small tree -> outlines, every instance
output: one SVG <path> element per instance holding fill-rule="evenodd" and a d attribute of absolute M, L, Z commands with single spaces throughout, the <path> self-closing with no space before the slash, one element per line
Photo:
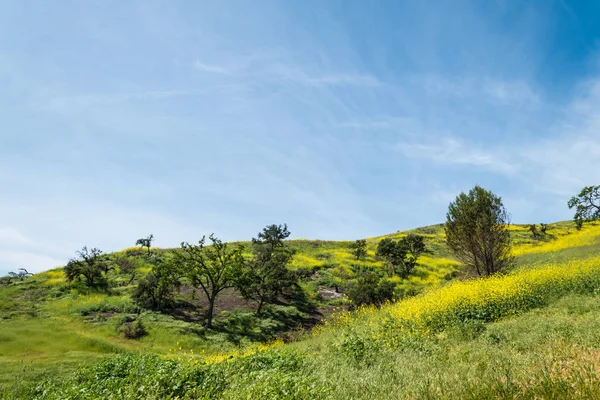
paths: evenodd
<path fill-rule="evenodd" d="M 89 250 L 85 245 L 81 251 L 76 251 L 77 258 L 71 259 L 65 267 L 64 270 L 67 280 L 72 281 L 81 276 L 85 276 L 86 285 L 90 287 L 96 286 L 102 281 L 103 275 L 113 268 L 109 264 L 99 248 L 93 248 Z"/>
<path fill-rule="evenodd" d="M 154 239 L 154 238 L 153 234 L 152 234 L 145 238 L 141 238 L 136 241 L 136 245 L 137 245 L 141 246 L 142 250 L 145 246 L 147 249 L 149 255 L 152 243 Z"/>
<path fill-rule="evenodd" d="M 395 287 L 394 283 L 388 280 L 379 278 L 381 277 L 375 273 L 369 272 L 360 276 L 355 284 L 351 285 L 348 291 L 348 298 L 351 300 L 354 307 L 358 307 L 362 305 L 380 305 L 387 301 L 393 300 Z"/>
<path fill-rule="evenodd" d="M 243 261 L 241 245 L 233 248 L 211 234 L 209 238 L 211 245 L 206 247 L 204 236 L 196 245 L 182 242 L 180 251 L 175 252 L 175 258 L 179 264 L 184 275 L 187 276 L 193 286 L 202 289 L 208 301 L 209 305 L 206 317 L 207 321 L 206 328 L 212 328 L 215 302 L 220 292 L 234 286 L 234 278 L 239 275 Z"/>
<path fill-rule="evenodd" d="M 9 272 L 8 275 L 12 278 L 22 280 L 26 277 L 34 275 L 33 274 L 28 272 L 25 268 L 19 268 L 17 272 Z"/>
<path fill-rule="evenodd" d="M 252 238 L 252 258 L 246 261 L 242 273 L 236 281 L 236 285 L 242 296 L 257 303 L 257 315 L 260 315 L 264 305 L 275 302 L 279 294 L 297 284 L 297 277 L 289 271 L 287 267 L 295 252 L 286 246 L 284 240 L 291 235 L 286 225 L 273 225 L 266 226 L 257 238 Z"/>
<path fill-rule="evenodd" d="M 352 252 L 353 255 L 357 261 L 365 259 L 368 253 L 367 252 L 367 243 L 365 239 L 359 239 L 350 245 Z"/>
<path fill-rule="evenodd" d="M 529 224 L 529 229 L 531 232 L 533 237 L 536 238 L 538 237 L 538 233 L 537 228 L 535 224 L 531 224 L 530 226 Z"/>
<path fill-rule="evenodd" d="M 390 238 L 385 238 L 380 241 L 378 245 L 376 255 L 383 258 L 387 263 L 390 268 L 390 275 L 398 274 L 403 278 L 407 278 L 412 272 L 416 266 L 419 258 L 422 254 L 426 252 L 424 237 L 411 233 L 399 240 L 394 240 Z"/>
<path fill-rule="evenodd" d="M 141 307 L 156 310 L 161 310 L 167 307 L 173 300 L 175 291 L 180 285 L 180 272 L 173 263 L 168 262 L 166 263 L 160 263 L 154 266 L 152 270 L 144 278 L 140 279 L 136 287 L 132 296 L 132 300 Z"/>
<path fill-rule="evenodd" d="M 445 229 L 447 243 L 450 249 L 456 257 L 474 271 L 478 275 L 490 275 L 507 269 L 514 263 L 511 254 L 511 248 L 510 235 L 508 230 L 509 216 L 500 198 L 493 193 L 476 185 L 468 194 L 461 193 L 449 207 Z"/>
<path fill-rule="evenodd" d="M 129 281 L 123 283 L 122 286 L 127 286 L 135 280 L 136 276 L 136 263 L 126 256 L 118 256 L 114 261 L 115 265 L 119 268 L 120 272 L 130 275 Z"/>
<path fill-rule="evenodd" d="M 576 225 L 577 229 L 581 229 L 584 223 L 596 220 L 600 220 L 600 185 L 596 186 L 590 186 L 584 187 L 578 195 L 571 198 L 568 203 L 569 209 L 575 208 L 576 212 L 573 219 Z"/>

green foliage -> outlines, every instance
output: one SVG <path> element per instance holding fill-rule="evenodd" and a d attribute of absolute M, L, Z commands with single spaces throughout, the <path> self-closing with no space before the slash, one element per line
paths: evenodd
<path fill-rule="evenodd" d="M 364 367 L 369 367 L 375 362 L 381 350 L 380 344 L 368 337 L 363 336 L 355 332 L 348 332 L 343 338 L 343 339 L 339 345 L 339 352 L 348 362 L 355 366 Z"/>
<path fill-rule="evenodd" d="M 137 339 L 147 335 L 148 333 L 146 327 L 140 319 L 136 319 L 135 321 L 126 321 L 119 327 L 119 331 L 125 338 L 130 339 Z"/>
<path fill-rule="evenodd" d="M 297 275 L 289 271 L 288 266 L 295 252 L 285 245 L 284 241 L 290 234 L 286 224 L 282 225 L 270 225 L 266 227 L 258 234 L 258 238 L 252 238 L 252 258 L 244 262 L 244 267 L 236 281 L 236 287 L 245 298 L 253 300 L 258 304 L 256 314 L 260 314 L 264 305 L 275 302 L 278 296 L 288 289 L 297 286 Z"/>
<path fill-rule="evenodd" d="M 121 298 L 111 298 L 112 301 L 108 302 L 108 301 L 89 305 L 81 306 L 76 308 L 78 314 L 82 316 L 89 316 L 94 314 L 103 313 L 108 313 L 123 314 L 121 313 L 132 314 L 138 313 L 142 310 L 135 304 L 125 299 Z"/>
<path fill-rule="evenodd" d="M 141 307 L 154 310 L 163 310 L 169 306 L 173 302 L 175 291 L 180 285 L 180 272 L 175 264 L 171 262 L 160 262 L 153 266 L 152 270 L 144 277 L 140 279 L 132 295 L 132 300 Z"/>
<path fill-rule="evenodd" d="M 530 226 L 529 224 L 529 229 L 532 234 L 533 237 L 536 238 L 538 237 L 538 233 L 537 228 L 535 224 L 531 224 Z"/>
<path fill-rule="evenodd" d="M 544 235 L 546 235 L 547 234 L 548 224 L 542 223 L 540 223 L 540 232 Z"/>
<path fill-rule="evenodd" d="M 220 292 L 234 286 L 234 279 L 240 275 L 243 259 L 242 253 L 243 249 L 241 245 L 231 249 L 229 244 L 223 242 L 212 234 L 208 237 L 212 245 L 205 246 L 205 236 L 196 244 L 182 242 L 180 251 L 174 252 L 175 259 L 180 269 L 194 287 L 201 288 L 209 303 L 206 315 L 206 328 L 212 328 L 215 301 Z"/>
<path fill-rule="evenodd" d="M 455 256 L 477 275 L 489 275 L 506 270 L 513 265 L 513 258 L 511 254 L 511 243 L 508 229 L 509 221 L 509 216 L 500 198 L 493 193 L 476 185 L 468 194 L 462 193 L 449 206 L 445 228 L 446 238 L 448 246 Z"/>
<path fill-rule="evenodd" d="M 425 237 L 411 233 L 406 236 L 398 240 L 394 240 L 390 238 L 385 238 L 380 241 L 378 245 L 376 255 L 383 258 L 388 264 L 390 268 L 390 275 L 394 275 L 398 273 L 404 279 L 408 277 L 413 271 L 416 266 L 420 256 L 427 251 L 424 238 Z"/>
<path fill-rule="evenodd" d="M 47 379 L 31 392 L 31 399 L 81 399 L 98 398 L 133 399 L 161 399 L 168 398 L 191 399 L 212 399 L 219 398 L 225 387 L 225 377 L 222 371 L 211 367 L 205 364 L 186 364 L 172 360 L 168 360 L 151 354 L 143 355 L 126 354 L 122 356 L 106 359 L 91 368 L 84 369 L 75 374 L 65 381 L 58 381 L 54 379 Z"/>
<path fill-rule="evenodd" d="M 79 278 L 81 276 L 85 276 L 85 282 L 88 287 L 94 287 L 104 285 L 106 285 L 105 275 L 111 268 L 106 258 L 98 248 L 93 248 L 89 250 L 85 245 L 81 251 L 76 251 L 77 258 L 69 260 L 68 264 L 65 266 L 64 270 L 67 280 L 72 281 Z"/>
<path fill-rule="evenodd" d="M 332 394 L 328 388 L 318 384 L 318 379 L 310 369 L 311 365 L 307 361 L 307 357 L 294 351 L 286 349 L 282 350 L 272 350 L 255 354 L 251 356 L 238 359 L 224 365 L 227 377 L 227 389 L 223 394 L 223 399 L 246 399 L 285 400 L 300 399 L 309 400 L 330 399 Z"/>
<path fill-rule="evenodd" d="M 366 258 L 368 253 L 367 252 L 367 241 L 364 239 L 360 239 L 358 240 L 357 240 L 351 244 L 352 253 L 356 260 L 362 260 Z"/>
<path fill-rule="evenodd" d="M 574 196 L 569 200 L 568 205 L 569 209 L 575 208 L 575 214 L 573 219 L 576 225 L 577 229 L 581 229 L 584 223 L 596 220 L 600 220 L 600 185 L 595 186 L 590 186 L 584 187 L 578 195 Z"/>
<path fill-rule="evenodd" d="M 395 284 L 385 279 L 381 279 L 376 273 L 365 273 L 358 278 L 356 283 L 351 286 L 347 293 L 348 297 L 352 302 L 353 306 L 358 307 L 362 305 L 380 305 L 387 301 L 391 301 L 393 299 L 394 295 Z"/>

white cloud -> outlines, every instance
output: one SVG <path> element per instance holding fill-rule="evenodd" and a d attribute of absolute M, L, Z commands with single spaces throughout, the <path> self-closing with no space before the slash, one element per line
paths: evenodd
<path fill-rule="evenodd" d="M 412 158 L 428 160 L 437 164 L 444 165 L 463 165 L 478 166 L 496 172 L 507 174 L 512 174 L 518 170 L 518 166 L 510 162 L 503 156 L 499 153 L 495 153 L 484 150 L 465 143 L 455 138 L 445 138 L 436 143 L 403 142 L 399 142 L 396 148 L 407 157 Z"/>
<path fill-rule="evenodd" d="M 196 70 L 209 73 L 220 74 L 229 74 L 233 72 L 232 68 L 221 65 L 213 64 L 208 64 L 200 61 L 196 61 L 193 65 Z"/>
<path fill-rule="evenodd" d="M 363 130 L 379 130 L 402 129 L 404 133 L 413 133 L 422 131 L 421 123 L 413 118 L 403 117 L 386 116 L 384 117 L 380 117 L 359 119 L 355 119 L 344 122 L 338 124 L 339 127 Z"/>
<path fill-rule="evenodd" d="M 532 87 L 526 81 L 520 80 L 503 80 L 480 76 L 474 76 L 466 78 L 460 77 L 453 79 L 435 75 L 415 76 L 409 79 L 418 86 L 422 87 L 431 94 L 461 98 L 466 99 L 472 98 L 499 104 L 513 104 L 521 106 L 525 104 L 533 106 L 540 102 L 540 97 Z"/>
<path fill-rule="evenodd" d="M 600 174 L 600 79 L 586 82 L 582 87 L 582 92 L 565 110 L 565 120 L 550 128 L 554 133 L 551 138 L 543 139 L 529 146 L 520 153 L 521 160 L 529 167 L 527 177 L 538 190 L 551 193 L 565 198 L 574 194 L 584 186 L 598 184 L 598 178 Z"/>

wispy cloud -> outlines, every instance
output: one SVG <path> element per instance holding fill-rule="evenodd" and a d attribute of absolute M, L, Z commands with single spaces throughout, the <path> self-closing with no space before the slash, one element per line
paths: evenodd
<path fill-rule="evenodd" d="M 245 56 L 233 64 L 211 64 L 196 60 L 193 65 L 194 69 L 202 73 L 221 75 L 233 80 L 275 82 L 281 81 L 316 88 L 339 87 L 343 86 L 374 87 L 382 85 L 381 81 L 374 76 L 369 74 L 341 71 L 326 72 L 319 69 L 310 68 L 313 72 L 299 64 L 292 64 L 281 59 L 275 53 L 268 56 L 264 54 Z"/>
<path fill-rule="evenodd" d="M 487 77 L 457 77 L 453 79 L 436 75 L 413 76 L 409 79 L 418 86 L 423 87 L 427 92 L 438 95 L 460 98 L 469 98 L 502 104 L 525 105 L 536 105 L 540 102 L 540 97 L 532 87 L 526 82 L 518 80 L 507 80 L 495 79 Z"/>
<path fill-rule="evenodd" d="M 4 127 L 0 149 L 0 186 L 9 188 L 0 200 L 0 258 L 16 269 L 19 258 L 44 268 L 63 262 L 85 243 L 109 251 L 128 246 L 139 236 L 154 233 L 161 246 L 174 246 L 182 240 L 193 240 L 212 231 L 225 239 L 247 239 L 267 223 L 287 222 L 295 236 L 343 239 L 368 236 L 440 221 L 453 194 L 480 182 L 514 203 L 521 220 L 567 218 L 563 200 L 584 184 L 592 184 L 599 170 L 600 86 L 588 81 L 571 102 L 571 90 L 582 77 L 556 70 L 538 39 L 559 35 L 536 3 L 513 14 L 510 3 L 492 4 L 485 11 L 468 3 L 427 5 L 422 2 L 395 2 L 377 8 L 355 3 L 315 2 L 302 4 L 302 12 L 319 18 L 300 18 L 294 2 L 273 2 L 258 8 L 246 1 L 232 6 L 189 3 L 183 9 L 168 2 L 160 6 L 116 4 L 100 16 L 87 7 L 55 8 L 53 18 L 25 12 L 20 2 L 9 2 L 7 15 L 28 15 L 0 25 L 0 34 L 13 38 L 0 55 L 0 102 Z M 364 21 L 378 20 L 377 30 Z M 126 18 L 112 18 L 116 9 Z"/>
<path fill-rule="evenodd" d="M 584 186 L 596 184 L 600 167 L 600 79 L 587 80 L 582 86 L 579 95 L 564 109 L 564 117 L 560 122 L 549 128 L 554 135 L 542 139 L 519 152 L 520 157 L 523 163 L 528 166 L 526 176 L 537 190 L 567 198 Z"/>
<path fill-rule="evenodd" d="M 102 104 L 115 104 L 133 101 L 150 101 L 163 100 L 185 96 L 194 96 L 203 92 L 199 90 L 179 89 L 173 89 L 169 90 L 161 90 L 117 93 L 94 93 L 67 95 L 50 96 L 41 100 L 36 100 L 35 104 L 42 108 L 53 110 L 65 110 L 71 107 L 90 107 Z"/>
<path fill-rule="evenodd" d="M 236 70 L 231 67 L 227 67 L 222 65 L 212 64 L 205 63 L 200 61 L 196 61 L 193 65 L 194 68 L 199 71 L 204 72 L 215 74 L 228 74 L 232 73 Z"/>
<path fill-rule="evenodd" d="M 492 153 L 465 143 L 455 138 L 445 138 L 440 140 L 435 143 L 401 142 L 397 143 L 397 150 L 401 152 L 406 157 L 429 161 L 439 165 L 453 165 L 476 166 L 504 174 L 513 174 L 518 170 L 517 166 L 509 162 L 505 157 L 498 153 Z"/>

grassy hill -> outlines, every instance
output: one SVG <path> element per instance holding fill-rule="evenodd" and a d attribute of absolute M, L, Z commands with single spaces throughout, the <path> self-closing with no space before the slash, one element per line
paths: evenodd
<path fill-rule="evenodd" d="M 217 330 L 204 331 L 193 311 L 183 309 L 167 314 L 139 310 L 131 301 L 127 275 L 114 275 L 114 288 L 108 293 L 88 290 L 68 284 L 61 269 L 44 272 L 0 289 L 0 392 L 7 396 L 31 397 L 30 386 L 49 377 L 67 383 L 58 397 L 78 397 L 71 390 L 84 389 L 91 396 L 101 397 L 102 390 L 114 391 L 116 386 L 89 388 L 89 374 L 102 374 L 125 391 L 118 397 L 163 398 L 168 392 L 167 387 L 189 387 L 180 393 L 200 397 L 189 385 L 225 398 L 458 398 L 498 398 L 570 397 L 591 398 L 589 393 L 597 393 L 600 363 L 598 291 L 600 287 L 600 225 L 588 225 L 578 232 L 569 221 L 550 225 L 546 236 L 534 239 L 525 225 L 510 226 L 518 268 L 508 277 L 460 282 L 461 265 L 451 257 L 445 245 L 442 224 L 413 230 L 425 236 L 432 253 L 422 258 L 414 274 L 406 280 L 397 279 L 397 294 L 406 299 L 378 310 L 369 308 L 353 313 L 344 312 L 347 301 L 329 288 L 361 267 L 383 268 L 373 257 L 379 237 L 368 239 L 369 261 L 358 263 L 352 258 L 349 241 L 293 240 L 288 243 L 298 250 L 291 267 L 299 272 L 307 297 L 298 307 L 274 306 L 262 320 L 252 317 L 252 306 L 230 290 L 218 305 Z M 134 341 L 119 334 L 118 327 L 132 315 L 144 321 L 150 334 Z M 328 322 L 307 335 L 300 328 L 326 318 Z M 179 295 L 190 303 L 202 304 L 194 293 L 185 291 Z M 139 260 L 136 273 L 145 274 L 151 267 Z M 142 380 L 159 372 L 165 379 L 148 382 Z M 152 386 L 145 395 L 134 391 L 142 384 Z M 51 397 L 46 385 L 36 393 L 42 397 Z M 125 373 L 114 377 L 115 371 L 138 371 L 139 376 Z M 408 232 L 399 232 L 385 237 L 400 237 Z M 107 359 L 89 370 L 84 367 Z M 142 358 L 122 354 L 145 354 Z M 135 254 L 125 249 L 120 255 Z"/>

